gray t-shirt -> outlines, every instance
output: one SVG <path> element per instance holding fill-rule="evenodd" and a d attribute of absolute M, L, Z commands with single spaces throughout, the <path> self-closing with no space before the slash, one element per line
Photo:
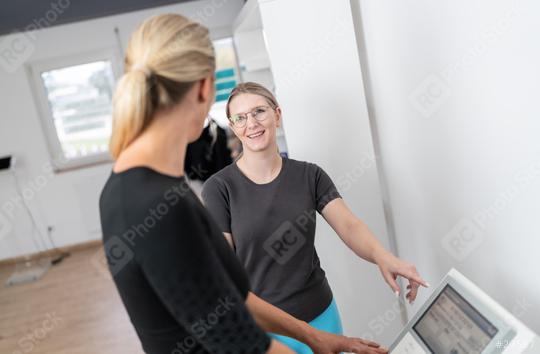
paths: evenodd
<path fill-rule="evenodd" d="M 235 163 L 228 166 L 212 176 L 203 186 L 202 196 L 205 206 L 216 221 L 222 231 L 232 234 L 236 253 L 247 272 L 255 294 L 299 319 L 308 322 L 320 315 L 331 303 L 333 296 L 315 249 L 314 243 L 316 224 L 316 211 L 321 213 L 327 203 L 340 196 L 330 177 L 317 165 L 310 163 L 283 158 L 282 168 L 278 176 L 268 184 L 256 184 L 243 174 Z"/>

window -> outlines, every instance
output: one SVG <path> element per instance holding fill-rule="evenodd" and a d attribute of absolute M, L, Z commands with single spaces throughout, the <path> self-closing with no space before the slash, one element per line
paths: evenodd
<path fill-rule="evenodd" d="M 220 126 L 225 127 L 228 125 L 228 120 L 226 116 L 225 107 L 230 93 L 239 81 L 239 74 L 235 50 L 232 38 L 226 38 L 213 41 L 215 50 L 216 60 L 215 86 L 216 90 L 215 102 L 209 114 Z"/>
<path fill-rule="evenodd" d="M 101 51 L 74 57 L 58 59 L 31 64 L 29 68 L 39 106 L 43 124 L 54 165 L 57 170 L 69 169 L 111 160 L 108 151 L 108 143 L 111 132 L 111 118 L 112 100 L 117 72 L 113 51 Z"/>
<path fill-rule="evenodd" d="M 57 171 L 81 167 L 96 163 L 112 161 L 107 148 L 111 132 L 112 98 L 116 80 L 119 76 L 119 71 L 114 50 L 104 50 L 63 58 L 59 58 L 32 63 L 28 68 L 52 160 Z M 225 104 L 231 91 L 239 81 L 239 73 L 236 60 L 236 56 L 232 38 L 225 38 L 214 41 L 216 56 L 216 101 L 209 114 L 222 126 L 227 126 L 228 121 L 225 112 Z"/>

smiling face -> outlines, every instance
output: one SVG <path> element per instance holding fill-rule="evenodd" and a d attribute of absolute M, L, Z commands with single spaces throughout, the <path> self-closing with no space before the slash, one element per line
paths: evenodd
<path fill-rule="evenodd" d="M 281 111 L 279 107 L 273 109 L 271 103 L 268 102 L 265 97 L 256 94 L 246 93 L 242 93 L 234 97 L 229 104 L 230 117 L 239 116 L 246 119 L 243 126 L 239 126 L 231 121 L 230 126 L 234 133 L 240 140 L 244 150 L 255 152 L 264 151 L 270 149 L 277 151 L 276 135 L 276 131 L 281 122 Z M 240 120 L 232 118 L 232 120 L 237 122 Z"/>

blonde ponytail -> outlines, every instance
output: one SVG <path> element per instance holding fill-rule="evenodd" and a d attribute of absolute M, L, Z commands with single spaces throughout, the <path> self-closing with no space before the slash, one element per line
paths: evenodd
<path fill-rule="evenodd" d="M 125 73 L 118 83 L 113 100 L 113 120 L 110 151 L 115 160 L 122 151 L 146 129 L 158 111 L 169 108 L 179 103 L 195 82 L 212 74 L 215 69 L 215 58 L 212 44 L 207 28 L 180 15 L 168 14 L 153 17 L 143 22 L 133 34 L 127 47 L 125 62 Z"/>
<path fill-rule="evenodd" d="M 125 74 L 119 81 L 113 101 L 113 126 L 110 144 L 110 151 L 114 158 L 117 158 L 121 151 L 125 149 L 144 129 L 148 125 L 152 111 L 152 105 L 150 97 L 147 93 L 149 86 L 148 81 L 143 73 L 134 71 Z"/>

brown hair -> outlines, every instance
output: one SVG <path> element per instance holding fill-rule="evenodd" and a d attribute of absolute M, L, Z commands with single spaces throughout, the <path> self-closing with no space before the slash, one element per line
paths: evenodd
<path fill-rule="evenodd" d="M 275 97 L 273 93 L 269 90 L 263 86 L 257 83 L 253 82 L 239 83 L 231 92 L 226 105 L 226 113 L 227 117 L 230 117 L 230 104 L 233 98 L 241 94 L 247 93 L 261 96 L 266 99 L 271 108 L 275 110 L 279 106 Z"/>
<path fill-rule="evenodd" d="M 113 128 L 109 148 L 114 159 L 149 126 L 156 112 L 170 108 L 180 102 L 195 82 L 212 74 L 215 70 L 215 56 L 213 46 L 207 28 L 178 14 L 165 14 L 152 17 L 143 22 L 131 36 L 126 52 L 125 61 L 125 72 L 117 86 L 113 100 Z"/>

